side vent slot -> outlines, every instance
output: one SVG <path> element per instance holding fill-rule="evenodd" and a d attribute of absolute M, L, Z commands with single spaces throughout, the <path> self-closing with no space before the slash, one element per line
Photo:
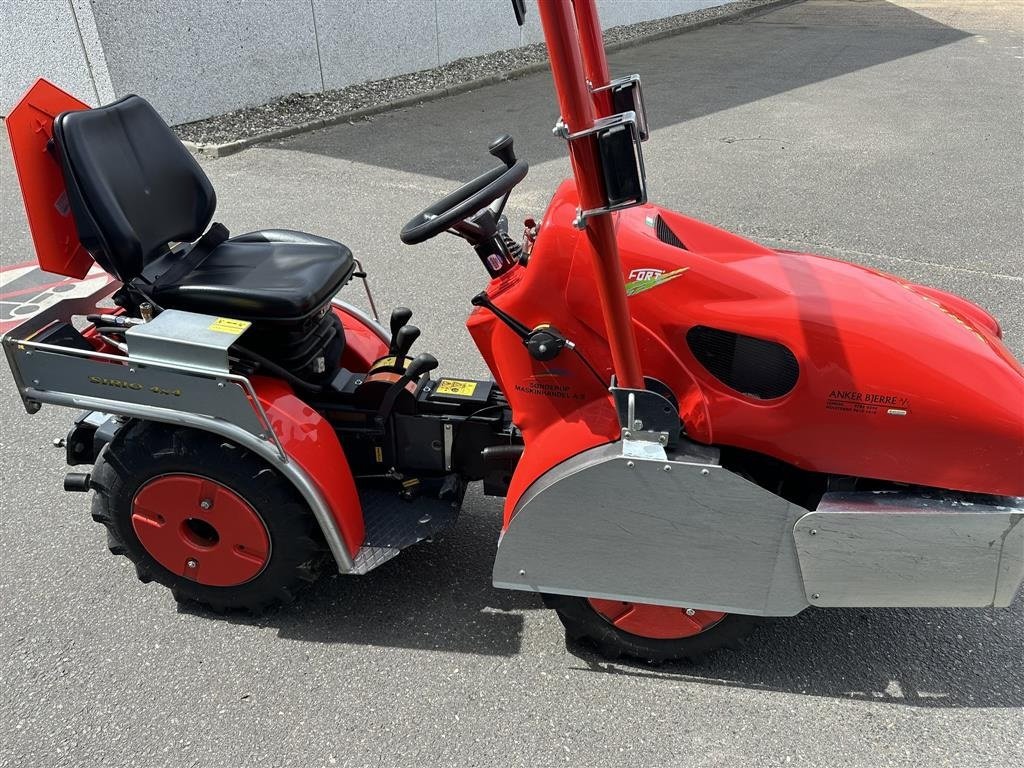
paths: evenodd
<path fill-rule="evenodd" d="M 665 243 L 684 250 L 687 250 L 685 245 L 672 230 L 662 216 L 658 215 L 656 221 L 656 232 L 658 239 Z"/>
<path fill-rule="evenodd" d="M 688 331 L 686 337 L 690 350 L 703 367 L 717 379 L 733 390 L 760 399 L 772 399 L 784 396 L 795 387 L 799 374 L 799 364 L 793 353 L 786 347 L 779 343 L 704 326 L 695 326 Z"/>

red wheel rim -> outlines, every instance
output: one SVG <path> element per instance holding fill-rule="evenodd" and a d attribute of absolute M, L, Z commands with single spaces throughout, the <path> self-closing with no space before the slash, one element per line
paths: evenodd
<path fill-rule="evenodd" d="M 263 570 L 269 560 L 270 540 L 264 521 L 243 498 L 228 487 L 207 478 L 186 474 L 169 474 L 150 480 L 140 488 L 133 499 L 132 526 L 139 540 L 148 553 L 167 570 L 204 585 L 219 587 L 237 586 L 251 580 Z"/>
<path fill-rule="evenodd" d="M 691 637 L 706 631 L 724 619 L 727 614 L 721 612 L 673 607 L 604 599 L 588 598 L 591 607 L 603 618 L 618 629 L 637 636 L 652 639 L 670 640 Z"/>

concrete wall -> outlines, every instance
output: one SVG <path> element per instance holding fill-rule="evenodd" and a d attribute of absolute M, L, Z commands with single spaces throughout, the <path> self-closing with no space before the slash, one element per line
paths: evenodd
<path fill-rule="evenodd" d="M 157 0 L 0 0 L 0 114 L 6 114 L 29 84 L 42 75 L 94 105 L 131 92 L 146 96 L 170 123 L 187 122 L 242 107 L 260 104 L 292 92 L 312 92 L 429 68 L 461 58 L 541 41 L 535 3 L 528 2 L 527 25 L 517 28 L 509 0 Z M 728 0 L 597 0 L 604 27 L 664 17 L 721 4 Z"/>

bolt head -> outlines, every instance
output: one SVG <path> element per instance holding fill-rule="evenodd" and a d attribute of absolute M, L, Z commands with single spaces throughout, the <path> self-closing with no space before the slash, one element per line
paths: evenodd
<path fill-rule="evenodd" d="M 631 469 L 635 467 L 635 462 L 631 461 L 627 461 L 627 468 L 629 468 Z"/>
<path fill-rule="evenodd" d="M 201 500 L 199 505 L 202 509 L 207 510 L 211 509 L 213 505 L 210 499 Z"/>
<path fill-rule="evenodd" d="M 658 439 L 659 444 L 663 445 L 663 446 L 667 445 L 668 441 L 668 437 L 665 435 L 660 435 Z"/>
<path fill-rule="evenodd" d="M 810 531 L 810 535 L 815 536 L 817 535 L 818 531 L 815 529 L 811 529 Z"/>
<path fill-rule="evenodd" d="M 633 421 L 633 429 L 638 430 L 638 431 L 642 429 L 643 429 L 643 421 L 638 419 Z"/>
<path fill-rule="evenodd" d="M 197 568 L 198 564 L 197 560 L 193 559 L 189 559 L 186 563 L 186 567 L 193 570 Z"/>
<path fill-rule="evenodd" d="M 709 476 L 710 472 L 708 469 L 702 469 L 701 471 L 701 475 L 704 476 Z"/>
<path fill-rule="evenodd" d="M 521 576 L 525 576 L 526 574 L 526 570 L 524 569 L 520 569 L 519 571 L 519 575 Z"/>
<path fill-rule="evenodd" d="M 813 593 L 811 597 L 812 597 L 812 599 L 816 600 L 820 598 L 820 594 L 818 593 Z"/>
<path fill-rule="evenodd" d="M 684 610 L 687 616 L 691 616 L 695 615 L 696 611 L 692 608 L 688 608 Z"/>
<path fill-rule="evenodd" d="M 671 465 L 670 465 L 667 464 L 663 466 L 663 471 L 670 472 L 672 469 Z"/>

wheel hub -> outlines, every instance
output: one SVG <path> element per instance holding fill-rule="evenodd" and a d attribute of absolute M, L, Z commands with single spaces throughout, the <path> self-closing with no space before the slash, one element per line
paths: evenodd
<path fill-rule="evenodd" d="M 270 542 L 266 527 L 261 517 L 242 497 L 226 486 L 211 479 L 189 474 L 171 474 L 154 478 L 143 485 L 134 496 L 131 520 L 134 531 L 142 545 L 159 564 L 173 573 L 204 585 L 219 587 L 237 586 L 253 579 L 263 570 L 269 560 Z"/>
<path fill-rule="evenodd" d="M 687 638 L 700 634 L 720 622 L 728 614 L 721 612 L 655 605 L 615 600 L 588 598 L 591 607 L 607 621 L 620 630 L 640 637 L 666 640 Z"/>

